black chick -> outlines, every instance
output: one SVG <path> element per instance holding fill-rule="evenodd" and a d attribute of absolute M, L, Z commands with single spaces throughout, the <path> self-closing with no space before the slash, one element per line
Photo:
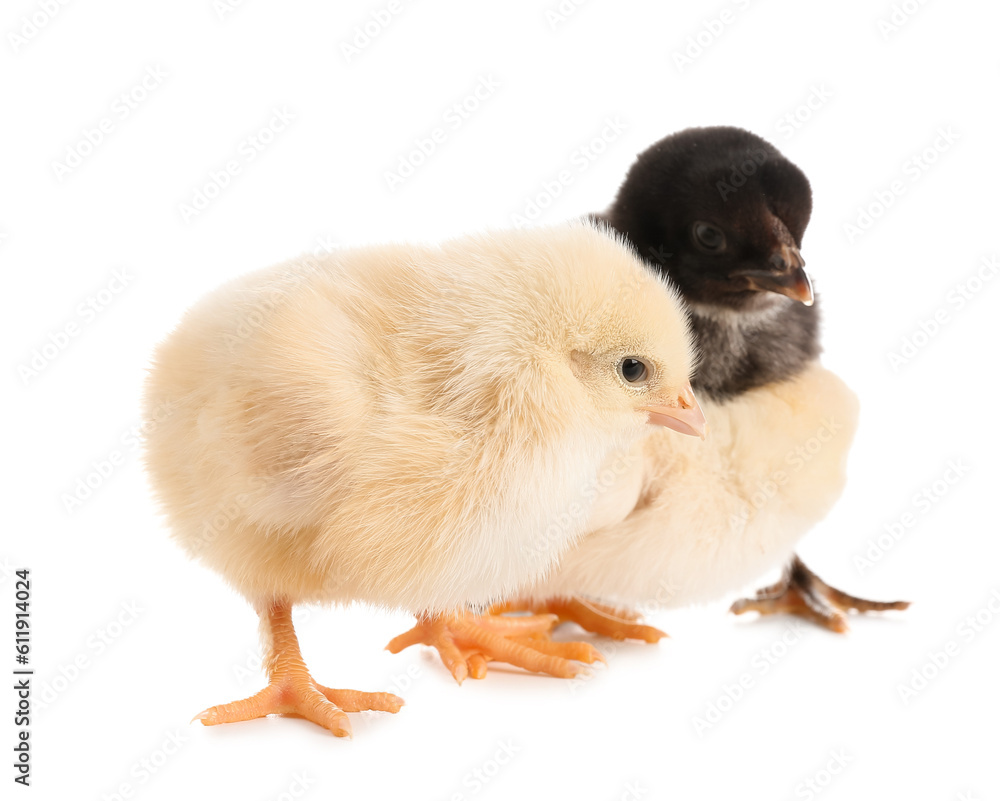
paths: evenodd
<path fill-rule="evenodd" d="M 661 140 L 637 156 L 608 212 L 592 215 L 626 235 L 640 254 L 676 284 L 690 308 L 693 333 L 701 358 L 692 382 L 696 390 L 722 402 L 761 385 L 789 379 L 805 369 L 819 354 L 819 313 L 799 248 L 813 208 L 810 185 L 804 173 L 761 137 L 733 126 L 684 129 Z M 794 555 L 779 583 L 733 605 L 733 611 L 795 612 L 838 632 L 846 629 L 844 612 L 907 608 L 908 602 L 874 602 L 854 597 L 827 585 Z"/>
<path fill-rule="evenodd" d="M 812 209 L 811 185 L 803 172 L 766 141 L 747 131 L 731 127 L 691 128 L 664 138 L 639 155 L 627 175 L 610 210 L 596 216 L 627 236 L 642 256 L 677 284 L 690 308 L 693 329 L 703 357 L 693 385 L 719 401 L 755 387 L 791 377 L 819 355 L 819 314 L 799 249 Z"/>

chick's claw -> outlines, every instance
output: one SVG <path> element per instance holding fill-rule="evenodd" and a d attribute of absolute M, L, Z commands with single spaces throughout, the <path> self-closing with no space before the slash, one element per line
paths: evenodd
<path fill-rule="evenodd" d="M 780 581 L 757 592 L 754 598 L 737 600 L 729 610 L 736 615 L 750 611 L 755 611 L 762 615 L 786 613 L 800 616 L 834 632 L 843 633 L 849 629 L 846 613 L 851 610 L 863 613 L 872 611 L 905 610 L 911 604 L 905 601 L 883 602 L 865 600 L 845 593 L 827 584 L 808 568 L 796 555 Z"/>
<path fill-rule="evenodd" d="M 589 664 L 604 658 L 588 643 L 554 643 L 546 636 L 558 619 L 552 615 L 536 615 L 513 617 L 494 615 L 444 615 L 419 619 L 414 628 L 392 640 L 387 647 L 390 652 L 397 653 L 414 644 L 424 644 L 435 648 L 446 667 L 460 684 L 467 677 L 478 679 L 486 677 L 488 661 L 505 663 L 533 672 L 542 673 L 561 678 L 573 678 L 583 671 L 581 662 Z"/>

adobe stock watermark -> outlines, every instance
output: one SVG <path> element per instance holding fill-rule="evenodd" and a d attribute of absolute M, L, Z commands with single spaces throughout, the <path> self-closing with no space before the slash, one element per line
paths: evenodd
<path fill-rule="evenodd" d="M 876 23 L 879 32 L 884 42 L 889 40 L 892 35 L 898 33 L 925 5 L 928 0 L 905 0 L 902 2 L 893 4 L 889 13 L 884 17 L 879 18 Z"/>
<path fill-rule="evenodd" d="M 8 557 L 0 557 L 0 587 L 13 575 L 15 571 Z"/>
<path fill-rule="evenodd" d="M 461 780 L 461 789 L 446 796 L 451 801 L 466 801 L 477 796 L 485 789 L 494 782 L 503 771 L 521 751 L 521 747 L 508 738 L 497 742 L 495 750 L 478 765 L 465 773 Z"/>
<path fill-rule="evenodd" d="M 897 695 L 904 705 L 908 705 L 926 691 L 931 684 L 953 665 L 962 652 L 964 646 L 968 646 L 1000 618 L 1000 589 L 994 589 L 984 603 L 963 619 L 956 628 L 955 637 L 948 639 L 936 649 L 927 652 L 926 658 L 912 669 L 906 680 L 897 683 L 896 687 Z"/>
<path fill-rule="evenodd" d="M 305 796 L 307 792 L 315 786 L 317 780 L 309 776 L 304 770 L 294 772 L 285 790 L 277 795 L 272 797 L 273 801 L 295 801 Z"/>
<path fill-rule="evenodd" d="M 978 266 L 965 278 L 955 284 L 948 290 L 942 303 L 927 317 L 919 320 L 915 328 L 901 338 L 899 347 L 889 351 L 887 355 L 890 366 L 897 372 L 912 361 L 925 348 L 955 319 L 954 315 L 961 311 L 985 288 L 990 285 L 1000 269 L 1000 258 L 994 255 L 982 257 Z"/>
<path fill-rule="evenodd" d="M 384 170 L 383 177 L 389 190 L 394 192 L 408 181 L 439 149 L 481 109 L 483 105 L 493 97 L 502 86 L 491 73 L 480 77 L 472 90 L 448 106 L 442 115 L 441 124 L 434 127 L 423 136 L 415 138 L 411 149 L 399 156 L 395 170 Z"/>
<path fill-rule="evenodd" d="M 724 202 L 728 202 L 728 196 L 738 191 L 738 189 L 745 185 L 749 177 L 753 175 L 767 161 L 767 154 L 762 148 L 756 148 L 750 151 L 745 159 L 737 165 L 732 165 L 732 171 L 727 179 L 716 181 L 716 188 L 719 192 L 721 198 Z"/>
<path fill-rule="evenodd" d="M 213 0 L 212 7 L 216 14 L 217 18 L 221 21 L 244 6 L 246 0 Z"/>
<path fill-rule="evenodd" d="M 7 38 L 12 50 L 16 54 L 39 36 L 61 12 L 64 6 L 68 5 L 71 0 L 40 0 L 33 11 L 21 17 L 17 27 L 8 32 Z"/>
<path fill-rule="evenodd" d="M 340 247 L 339 242 L 328 236 L 319 236 L 312 250 L 289 266 L 256 292 L 255 303 L 244 312 L 235 326 L 229 326 L 222 337 L 229 354 L 235 354 L 240 346 L 256 332 L 267 323 L 269 316 L 278 308 L 299 288 L 311 278 L 321 272 L 327 256 Z"/>
<path fill-rule="evenodd" d="M 341 42 L 340 50 L 347 64 L 358 56 L 385 30 L 403 10 L 403 4 L 401 0 L 390 0 L 385 5 L 370 11 L 365 20 L 361 23 L 355 26 L 350 37 Z"/>
<path fill-rule="evenodd" d="M 784 136 L 786 141 L 790 139 L 804 126 L 812 119 L 814 115 L 828 103 L 833 97 L 833 93 L 822 84 L 812 84 L 810 88 L 809 94 L 791 110 L 782 115 L 775 123 L 775 129 Z"/>
<path fill-rule="evenodd" d="M 919 520 L 933 509 L 951 493 L 952 489 L 964 479 L 970 471 L 970 467 L 959 457 L 949 461 L 940 477 L 913 495 L 907 510 L 899 514 L 895 520 L 884 524 L 882 533 L 869 539 L 863 551 L 855 554 L 852 562 L 862 577 L 879 562 L 918 524 Z"/>
<path fill-rule="evenodd" d="M 177 207 L 184 223 L 189 223 L 208 209 L 246 168 L 258 159 L 295 120 L 296 116 L 286 105 L 272 107 L 270 115 L 264 124 L 250 134 L 241 139 L 235 149 L 235 153 L 218 168 L 210 170 L 206 178 L 194 191 L 189 200 L 180 202 Z"/>
<path fill-rule="evenodd" d="M 682 73 L 714 45 L 719 38 L 726 32 L 727 28 L 736 22 L 738 15 L 746 11 L 751 5 L 750 0 L 733 0 L 729 7 L 725 7 L 717 14 L 703 21 L 697 30 L 687 37 L 686 41 L 671 53 L 673 62 L 678 71 Z"/>
<path fill-rule="evenodd" d="M 519 211 L 511 214 L 509 219 L 515 228 L 522 229 L 538 222 L 545 211 L 551 208 L 558 197 L 601 156 L 607 152 L 612 143 L 618 140 L 624 131 L 628 129 L 628 125 L 617 116 L 604 118 L 602 129 L 570 153 L 568 164 L 542 183 L 538 191 L 523 201 Z"/>
<path fill-rule="evenodd" d="M 403 671 L 393 673 L 377 684 L 373 683 L 369 686 L 378 688 L 383 691 L 405 698 L 425 674 L 418 664 L 411 664 Z M 352 723 L 356 735 L 360 735 L 361 730 L 378 728 L 383 725 L 385 719 L 369 712 L 352 719 Z"/>
<path fill-rule="evenodd" d="M 257 498 L 259 493 L 268 486 L 268 480 L 258 475 L 250 475 L 246 482 L 246 491 L 241 492 L 230 498 L 221 499 L 209 515 L 207 515 L 197 538 L 186 538 L 184 543 L 185 549 L 189 554 L 196 555 L 203 551 L 212 547 L 220 535 L 230 530 L 233 525 L 244 518 L 247 510 Z"/>
<path fill-rule="evenodd" d="M 537 535 L 530 543 L 530 553 L 547 559 L 553 550 L 563 547 L 566 542 L 569 532 L 582 529 L 590 514 L 594 501 L 615 486 L 619 478 L 631 470 L 640 461 L 640 456 L 635 453 L 619 452 L 610 460 L 610 464 L 602 470 L 592 479 L 584 484 L 580 493 L 585 503 L 574 501 L 563 511 L 553 515 L 544 532 Z"/>
<path fill-rule="evenodd" d="M 403 695 L 421 678 L 423 672 L 418 664 L 414 663 L 408 666 L 404 672 L 394 674 L 390 677 L 387 691 L 397 695 Z"/>
<path fill-rule="evenodd" d="M 853 244 L 873 227 L 876 222 L 907 192 L 907 188 L 918 182 L 962 137 L 949 125 L 937 129 L 935 138 L 922 150 L 912 155 L 903 162 L 900 169 L 902 176 L 891 180 L 887 186 L 874 190 L 870 201 L 857 207 L 857 213 L 853 222 L 842 223 L 842 230 L 849 244 Z"/>
<path fill-rule="evenodd" d="M 588 0 L 559 0 L 561 1 L 548 7 L 545 12 L 545 18 L 551 31 L 555 31 L 573 17 L 580 8 L 588 2 Z"/>
<path fill-rule="evenodd" d="M 244 661 L 233 664 L 233 674 L 238 684 L 242 684 L 249 680 L 258 679 L 265 669 L 263 647 L 258 645 L 246 649 Z"/>
<path fill-rule="evenodd" d="M 643 786 L 635 779 L 625 782 L 621 792 L 608 801 L 639 801 L 647 796 L 649 792 L 649 788 Z"/>
<path fill-rule="evenodd" d="M 680 589 L 676 584 L 666 579 L 660 579 L 656 591 L 652 597 L 643 600 L 630 608 L 637 614 L 647 617 L 673 607 Z"/>
<path fill-rule="evenodd" d="M 747 695 L 758 683 L 759 679 L 769 674 L 774 667 L 801 641 L 805 630 L 804 624 L 799 621 L 792 621 L 786 628 L 782 635 L 768 646 L 757 651 L 750 660 L 749 670 L 743 672 L 731 682 L 723 685 L 719 693 L 705 705 L 703 714 L 695 715 L 692 719 L 693 728 L 699 737 L 716 727 Z"/>
<path fill-rule="evenodd" d="M 152 433 L 174 413 L 177 405 L 172 402 L 164 402 L 157 406 L 144 421 L 134 423 L 122 431 L 116 441 L 116 446 L 100 457 L 91 461 L 85 472 L 81 473 L 71 487 L 60 494 L 59 500 L 65 512 L 72 515 L 78 511 L 124 466 L 131 455 L 137 454 L 145 437 Z"/>
<path fill-rule="evenodd" d="M 256 680 L 265 672 L 267 667 L 264 655 L 264 646 L 259 640 L 256 645 L 245 648 L 245 656 L 242 661 L 232 663 L 233 674 L 237 684 L 242 684 L 251 679 Z M 313 609 L 307 606 L 295 606 L 294 615 L 294 624 L 296 632 L 300 636 L 310 628 L 310 623 L 313 619 Z"/>
<path fill-rule="evenodd" d="M 17 366 L 17 371 L 22 383 L 26 387 L 39 376 L 86 331 L 88 327 L 98 320 L 120 294 L 130 285 L 134 278 L 127 267 L 112 269 L 112 276 L 103 287 L 79 302 L 74 309 L 75 314 L 62 324 L 47 334 L 44 343 L 32 349 L 24 361 Z"/>
<path fill-rule="evenodd" d="M 54 175 L 60 183 L 81 166 L 103 146 L 122 123 L 132 116 L 164 82 L 168 76 L 164 68 L 157 65 L 148 66 L 142 78 L 117 96 L 111 103 L 107 113 L 100 118 L 93 126 L 81 129 L 80 135 L 74 142 L 67 146 L 63 160 L 52 160 L 51 165 Z"/>
<path fill-rule="evenodd" d="M 577 694 L 592 681 L 600 670 L 599 662 L 587 666 L 586 670 L 581 671 L 571 678 L 560 680 L 560 687 L 565 687 L 573 694 Z M 625 642 L 609 639 L 601 643 L 600 654 L 605 665 L 611 665 L 617 656 L 620 648 L 627 647 Z"/>
<path fill-rule="evenodd" d="M 128 769 L 127 778 L 118 782 L 114 791 L 102 794 L 102 801 L 126 801 L 134 797 L 138 790 L 149 783 L 180 751 L 190 741 L 190 737 L 175 729 L 168 730 L 163 738 L 152 750 L 135 760 Z"/>
<path fill-rule="evenodd" d="M 827 761 L 812 774 L 795 785 L 795 798 L 811 800 L 820 796 L 833 782 L 837 776 L 841 775 L 848 764 L 855 759 L 853 755 L 843 748 L 837 748 L 829 751 Z"/>
<path fill-rule="evenodd" d="M 679 588 L 667 580 L 661 579 L 653 596 L 633 605 L 629 605 L 628 611 L 638 616 L 638 622 L 658 612 L 671 607 L 678 593 Z M 597 676 L 593 665 L 590 670 L 581 672 L 569 679 L 562 680 L 561 686 L 566 686 L 575 695 Z M 617 641 L 613 639 L 608 639 L 601 644 L 600 651 L 606 665 L 610 665 L 615 659 L 621 647 L 627 647 L 624 641 Z"/>
<path fill-rule="evenodd" d="M 751 519 L 751 515 L 761 510 L 779 494 L 780 489 L 787 485 L 791 479 L 813 461 L 826 445 L 841 435 L 844 429 L 844 424 L 832 416 L 821 420 L 819 426 L 812 435 L 786 452 L 783 463 L 785 467 L 776 469 L 763 480 L 759 480 L 749 499 L 749 504 L 744 506 L 740 513 L 731 515 L 730 523 L 734 532 L 744 532 Z"/>
<path fill-rule="evenodd" d="M 118 612 L 109 620 L 87 637 L 84 648 L 69 659 L 56 667 L 50 679 L 41 683 L 40 688 L 33 696 L 32 711 L 36 713 L 47 709 L 88 671 L 123 635 L 139 618 L 144 611 L 135 601 L 121 602 Z"/>

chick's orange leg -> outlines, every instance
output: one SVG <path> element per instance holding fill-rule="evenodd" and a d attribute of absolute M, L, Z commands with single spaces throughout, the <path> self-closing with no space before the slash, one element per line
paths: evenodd
<path fill-rule="evenodd" d="M 629 610 L 624 610 L 577 597 L 565 598 L 553 597 L 542 602 L 516 601 L 506 604 L 502 607 L 494 607 L 491 612 L 496 613 L 504 611 L 528 611 L 538 614 L 548 613 L 556 616 L 560 623 L 567 622 L 575 623 L 587 631 L 619 641 L 632 639 L 655 643 L 667 635 L 661 630 L 638 622 L 640 615 Z"/>
<path fill-rule="evenodd" d="M 396 712 L 404 704 L 401 698 L 388 693 L 367 693 L 351 690 L 331 689 L 318 684 L 312 679 L 302 658 L 291 616 L 291 603 L 281 602 L 275 604 L 266 612 L 265 622 L 271 634 L 271 655 L 268 667 L 269 685 L 256 694 L 243 700 L 209 708 L 195 717 L 205 725 L 214 725 L 254 719 L 273 714 L 282 714 L 303 717 L 327 729 L 337 736 L 351 736 L 351 728 L 346 712 L 369 710 Z"/>
<path fill-rule="evenodd" d="M 780 581 L 757 592 L 753 598 L 737 600 L 729 610 L 737 615 L 753 610 L 763 615 L 786 613 L 800 616 L 834 632 L 842 633 L 848 631 L 847 612 L 853 610 L 861 613 L 874 611 L 905 610 L 910 604 L 905 601 L 883 602 L 865 600 L 845 593 L 827 584 L 808 568 L 795 555 Z"/>
<path fill-rule="evenodd" d="M 415 627 L 392 640 L 387 647 L 390 652 L 397 653 L 414 644 L 424 644 L 435 648 L 446 667 L 460 684 L 467 677 L 484 678 L 488 661 L 504 662 L 531 671 L 563 678 L 573 678 L 583 669 L 576 662 L 592 663 L 603 658 L 594 647 L 586 643 L 551 643 L 543 638 L 557 620 L 549 614 L 524 617 L 506 617 L 491 615 L 440 615 L 419 619 Z"/>

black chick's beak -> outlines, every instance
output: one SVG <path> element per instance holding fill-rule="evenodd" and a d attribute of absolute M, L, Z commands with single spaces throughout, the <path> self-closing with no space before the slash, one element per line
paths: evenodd
<path fill-rule="evenodd" d="M 807 306 L 811 306 L 815 300 L 810 279 L 804 269 L 805 262 L 797 248 L 789 245 L 782 245 L 772 253 L 769 262 L 772 269 L 756 269 L 739 271 L 739 275 L 745 278 L 753 290 L 773 292 L 784 295 Z"/>

